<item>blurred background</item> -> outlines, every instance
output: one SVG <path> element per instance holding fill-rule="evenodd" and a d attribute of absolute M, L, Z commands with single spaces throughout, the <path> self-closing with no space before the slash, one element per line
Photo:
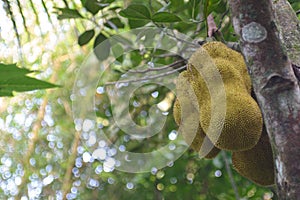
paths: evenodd
<path fill-rule="evenodd" d="M 261 187 L 244 178 L 231 169 L 231 155 L 227 152 L 221 152 L 214 160 L 200 159 L 197 153 L 187 150 L 179 159 L 162 169 L 152 168 L 151 172 L 134 174 L 119 171 L 114 168 L 120 164 L 113 158 L 118 151 L 149 152 L 177 138 L 177 127 L 173 118 L 172 107 L 176 96 L 165 87 L 154 84 L 146 84 L 134 92 L 128 105 L 132 119 L 141 126 L 147 125 L 150 107 L 156 104 L 160 105 L 160 112 L 167 116 L 167 122 L 161 131 L 153 137 L 139 140 L 123 132 L 114 122 L 109 100 L 104 84 L 99 81 L 99 86 L 95 91 L 95 111 L 97 118 L 97 125 L 87 119 L 80 122 L 84 124 L 82 130 L 76 126 L 78 122 L 72 118 L 72 90 L 77 73 L 85 58 L 92 52 L 93 48 L 109 37 L 138 27 L 149 26 L 172 29 L 184 33 L 197 42 L 205 39 L 207 32 L 206 18 L 208 14 L 213 13 L 218 27 L 222 32 L 224 40 L 234 42 L 238 40 L 231 25 L 227 2 L 222 0 L 215 1 L 155 0 L 157 1 L 66 0 L 61 1 L 55 0 L 1 0 L 0 5 L 0 63 L 15 63 L 19 66 L 35 71 L 30 76 L 56 84 L 62 87 L 45 90 L 38 90 L 22 93 L 14 93 L 14 97 L 0 97 L 0 199 L 19 199 L 23 200 L 36 199 L 107 199 L 111 200 L 128 199 L 217 199 L 221 200 L 240 199 L 273 199 L 272 188 Z M 161 50 L 142 48 L 120 56 L 112 66 L 104 72 L 105 81 L 115 81 L 133 67 L 142 63 L 157 63 L 168 65 L 181 59 Z M 140 5 L 142 9 L 147 8 L 143 15 L 128 13 L 127 6 L 134 3 Z M 95 126 L 109 138 L 111 143 L 101 140 L 95 132 L 85 128 Z M 165 16 L 147 19 L 147 11 L 151 16 L 159 11 L 166 11 Z M 290 1 L 295 11 L 300 10 L 300 2 Z"/>

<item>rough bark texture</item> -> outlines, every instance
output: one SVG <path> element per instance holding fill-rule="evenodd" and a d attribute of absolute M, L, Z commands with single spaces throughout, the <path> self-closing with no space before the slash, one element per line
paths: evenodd
<path fill-rule="evenodd" d="M 288 56 L 292 63 L 300 67 L 300 22 L 297 17 L 291 6 L 287 0 L 273 0 L 273 4 L 272 5 L 275 12 L 276 23 L 277 23 L 280 35 L 281 41 L 283 41 L 285 47 L 287 51 Z"/>
<path fill-rule="evenodd" d="M 280 35 L 281 40 L 284 44 L 287 54 L 293 65 L 293 70 L 299 82 L 300 80 L 300 22 L 297 17 L 291 6 L 287 0 L 273 0 L 273 4 L 272 5 L 275 12 L 276 23 L 277 23 Z"/>
<path fill-rule="evenodd" d="M 282 46 L 279 36 L 273 13 L 271 0 L 231 0 L 230 3 L 233 19 L 233 23 L 236 33 L 241 36 L 240 40 L 242 52 L 245 58 L 257 98 L 263 114 L 264 119 L 271 142 L 273 148 L 276 178 L 279 199 L 300 199 L 300 98 L 299 84 L 293 71 L 292 66 Z"/>

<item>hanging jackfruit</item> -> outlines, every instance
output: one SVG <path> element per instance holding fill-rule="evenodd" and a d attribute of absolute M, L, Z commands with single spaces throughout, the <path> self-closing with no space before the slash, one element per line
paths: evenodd
<path fill-rule="evenodd" d="M 208 136 L 211 140 L 217 147 L 225 150 L 236 151 L 240 151 L 249 149 L 256 145 L 260 137 L 262 128 L 262 118 L 259 107 L 255 101 L 248 95 L 243 94 L 231 91 L 228 89 L 226 89 L 226 114 L 224 123 L 221 134 L 212 131 L 210 132 L 207 131 L 210 126 L 211 114 L 211 106 L 210 101 L 208 101 L 202 105 L 200 112 L 200 123 L 203 128 Z M 220 126 L 217 122 L 216 124 L 212 124 L 210 128 L 216 129 Z"/>
<path fill-rule="evenodd" d="M 238 52 L 229 48 L 224 44 L 220 42 L 209 42 L 205 44 L 204 43 L 203 47 L 214 61 L 216 62 L 217 59 L 221 59 L 226 61 L 230 61 L 231 67 L 232 65 L 234 69 L 238 70 L 242 77 L 245 85 L 249 94 L 251 91 L 251 80 L 248 74 L 247 68 L 242 55 Z"/>
<path fill-rule="evenodd" d="M 200 124 L 206 134 L 215 146 L 221 149 L 233 151 L 240 151 L 250 149 L 255 146 L 261 136 L 262 126 L 263 124 L 261 112 L 256 102 L 251 96 L 251 83 L 243 58 L 239 53 L 232 50 L 225 45 L 219 42 L 211 42 L 203 45 L 203 48 L 195 52 L 191 57 L 189 61 L 189 70 L 187 70 L 188 77 L 193 80 L 191 82 L 197 97 L 200 105 Z M 206 81 L 207 80 L 213 82 L 215 75 L 208 69 L 215 66 L 222 78 L 226 97 L 226 114 L 223 128 L 221 121 L 218 120 L 219 116 L 219 113 L 211 113 L 215 108 L 221 104 L 222 99 L 216 98 L 212 99 L 215 103 L 212 109 L 212 105 L 210 92 L 217 92 L 208 90 Z M 214 63 L 214 65 L 207 63 L 206 65 L 202 64 L 203 58 L 207 57 L 207 52 Z M 197 72 L 197 67 L 202 69 L 200 70 L 206 73 L 206 80 Z M 220 84 L 212 83 L 214 87 L 212 90 L 217 90 L 220 88 Z M 217 130 L 219 130 L 222 129 L 221 135 Z"/>
<path fill-rule="evenodd" d="M 199 153 L 199 156 L 210 159 L 215 157 L 219 152 L 220 150 L 214 146 L 204 133 L 200 125 L 199 118 L 199 106 L 197 96 L 192 93 L 194 93 L 193 89 L 191 85 L 192 79 L 187 71 L 180 74 L 177 80 L 180 84 L 177 84 L 177 96 L 180 98 L 175 101 L 173 109 L 173 113 L 175 121 L 180 127 L 180 133 L 182 133 L 183 137 L 188 144 L 190 144 L 191 148 Z M 181 110 L 180 103 L 184 105 L 184 110 Z M 183 120 L 181 117 L 183 113 Z"/>
<path fill-rule="evenodd" d="M 174 104 L 173 111 L 174 119 L 176 123 L 180 126 L 184 126 L 184 128 L 180 129 L 184 139 L 190 146 L 194 151 L 198 152 L 199 156 L 203 158 L 211 159 L 217 156 L 220 151 L 220 149 L 216 148 L 207 137 L 206 141 L 205 138 L 206 136 L 199 123 L 200 122 L 194 122 L 195 118 L 189 117 L 186 118 L 186 120 L 181 121 L 181 109 L 180 104 L 178 100 L 176 100 Z M 195 129 L 189 127 L 190 124 L 195 124 L 198 123 L 197 129 L 196 132 L 193 132 Z"/>
<path fill-rule="evenodd" d="M 262 136 L 256 146 L 249 150 L 237 152 L 232 152 L 232 160 L 233 168 L 239 173 L 243 176 L 247 178 L 260 185 L 265 186 L 274 185 L 274 171 L 273 156 L 271 147 L 268 136 L 264 128 Z"/>
<path fill-rule="evenodd" d="M 183 130 L 184 139 L 190 142 L 193 149 L 201 152 L 201 146 L 209 144 L 215 146 L 208 155 L 216 156 L 220 149 L 232 151 L 232 159 L 233 165 L 237 172 L 256 183 L 264 186 L 274 184 L 274 168 L 272 151 L 266 131 L 263 127 L 262 115 L 256 102 L 251 96 L 251 82 L 246 67 L 245 63 L 241 54 L 228 48 L 223 44 L 219 42 L 209 42 L 204 45 L 193 54 L 189 60 L 188 69 L 179 75 L 176 84 L 177 92 L 177 99 L 173 107 L 175 120 L 178 125 L 192 126 L 187 121 L 193 122 L 193 126 L 197 126 L 197 133 L 195 138 Z M 222 109 L 215 109 L 223 105 L 225 100 L 226 110 L 225 115 L 222 122 Z M 179 102 L 184 105 L 185 115 L 181 120 L 181 110 Z M 194 113 L 199 112 L 197 117 L 188 117 L 187 112 Z M 202 140 L 207 136 L 210 140 Z M 216 79 L 221 76 L 221 82 Z M 188 110 L 185 105 L 190 105 Z M 217 98 L 222 96 L 226 98 Z M 199 119 L 199 126 L 197 123 Z"/>

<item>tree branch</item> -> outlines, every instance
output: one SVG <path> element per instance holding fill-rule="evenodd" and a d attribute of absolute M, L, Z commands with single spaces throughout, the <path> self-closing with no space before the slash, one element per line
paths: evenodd
<path fill-rule="evenodd" d="M 75 137 L 73 141 L 70 155 L 67 162 L 67 167 L 64 178 L 63 179 L 62 194 L 63 192 L 63 200 L 65 200 L 67 199 L 67 195 L 70 190 L 72 186 L 72 170 L 75 164 L 75 161 L 77 157 L 77 149 L 80 143 L 80 141 L 81 133 L 76 131 L 75 133 Z"/>
<path fill-rule="evenodd" d="M 279 199 L 299 199 L 300 195 L 300 169 L 299 165 L 300 155 L 300 93 L 298 82 L 293 71 L 291 63 L 284 51 L 279 38 L 272 8 L 271 1 L 250 0 L 246 1 L 235 0 L 231 0 L 230 5 L 232 12 L 234 29 L 236 33 L 240 35 L 241 49 L 246 61 L 258 102 L 262 111 L 264 119 L 273 150 L 275 162 L 276 182 Z"/>
<path fill-rule="evenodd" d="M 173 63 L 171 63 L 171 64 L 160 67 L 148 67 L 147 69 L 141 70 L 130 70 L 127 72 L 134 73 L 144 73 L 152 71 L 159 71 L 164 70 L 170 68 L 176 69 L 180 67 L 182 67 L 182 66 L 187 64 L 187 61 L 183 59 L 179 60 L 178 60 Z"/>
<path fill-rule="evenodd" d="M 108 82 L 104 84 L 106 85 L 104 86 L 117 84 L 124 83 L 131 83 L 145 81 L 154 79 L 170 75 L 175 73 L 179 73 L 179 71 L 186 69 L 186 65 L 185 65 L 183 66 L 182 66 L 176 69 L 159 74 L 151 76 L 145 76 L 141 78 L 135 79 L 124 80 L 112 82 Z"/>
<path fill-rule="evenodd" d="M 214 20 L 214 18 L 212 14 L 210 14 L 207 18 L 208 30 L 208 34 L 207 32 L 208 37 L 212 37 L 215 33 L 216 31 L 217 33 L 218 29 Z"/>

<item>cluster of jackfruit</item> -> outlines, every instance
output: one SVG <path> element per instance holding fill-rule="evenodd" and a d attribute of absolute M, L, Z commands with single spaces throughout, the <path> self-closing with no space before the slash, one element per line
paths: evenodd
<path fill-rule="evenodd" d="M 209 158 L 213 158 L 218 154 L 220 150 L 227 150 L 233 152 L 232 158 L 234 167 L 240 174 L 261 185 L 270 185 L 274 183 L 273 160 L 271 147 L 266 134 L 262 134 L 263 130 L 263 122 L 261 112 L 256 102 L 251 95 L 251 83 L 244 60 L 241 54 L 229 48 L 225 45 L 219 42 L 209 42 L 204 45 L 193 54 L 189 60 L 188 69 L 180 74 L 176 82 L 177 94 L 177 99 L 173 107 L 174 117 L 177 124 L 184 127 L 180 132 L 182 133 L 184 138 L 194 151 L 199 152 L 200 157 Z M 216 69 L 221 78 L 221 82 L 216 81 L 217 74 L 211 69 Z M 216 109 L 220 105 L 226 105 L 225 113 L 222 113 L 222 109 Z M 183 113 L 181 105 L 188 106 Z M 210 85 L 208 88 L 208 81 Z"/>

